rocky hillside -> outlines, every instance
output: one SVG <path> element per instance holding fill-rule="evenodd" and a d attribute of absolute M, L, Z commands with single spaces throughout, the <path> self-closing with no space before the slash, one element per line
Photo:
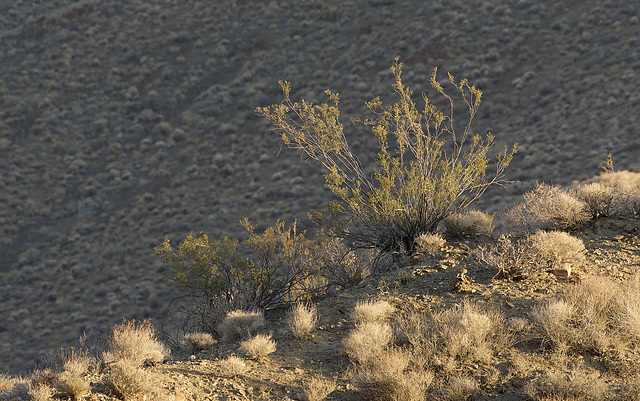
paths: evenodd
<path fill-rule="evenodd" d="M 0 370 L 19 374 L 34 366 L 48 350 L 77 344 L 78 336 L 104 334 L 124 317 L 151 318 L 158 324 L 172 289 L 153 250 L 166 235 L 177 241 L 191 231 L 242 236 L 238 220 L 245 215 L 264 227 L 279 218 L 289 221 L 321 206 L 329 197 L 323 186 L 321 169 L 280 148 L 278 139 L 252 110 L 281 100 L 277 79 L 292 81 L 294 97 L 321 102 L 325 88 L 340 92 L 343 117 L 356 151 L 365 156 L 372 154 L 374 144 L 366 130 L 348 123 L 371 97 L 391 93 L 391 62 L 397 54 L 405 64 L 405 82 L 418 91 L 427 89 L 427 75 L 437 65 L 443 81 L 448 70 L 458 78 L 466 76 L 485 92 L 474 130 L 494 133 L 501 144 L 520 143 L 519 150 L 509 170 L 509 178 L 521 181 L 505 190 L 492 191 L 479 206 L 491 211 L 501 211 L 535 183 L 543 180 L 565 184 L 596 175 L 601 161 L 611 152 L 617 169 L 635 169 L 640 151 L 637 112 L 640 102 L 638 50 L 640 3 L 620 0 L 603 1 L 412 1 L 357 0 L 301 1 L 105 0 L 85 1 L 56 0 L 0 3 L 0 253 Z"/>

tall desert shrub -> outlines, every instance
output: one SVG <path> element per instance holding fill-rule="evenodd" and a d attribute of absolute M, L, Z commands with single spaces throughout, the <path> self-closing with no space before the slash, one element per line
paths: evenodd
<path fill-rule="evenodd" d="M 494 143 L 494 135 L 472 135 L 471 124 L 479 108 L 482 92 L 465 79 L 457 81 L 449 74 L 449 82 L 461 96 L 468 111 L 468 122 L 462 127 L 457 127 L 453 119 L 453 100 L 437 80 L 435 68 L 430 79 L 431 87 L 449 103 L 450 110 L 447 114 L 439 111 L 427 96 L 423 93 L 424 108 L 419 109 L 413 99 L 413 92 L 401 82 L 402 66 L 397 58 L 392 68 L 395 79 L 393 86 L 398 101 L 390 106 L 384 106 L 379 97 L 366 104 L 375 117 L 358 121 L 371 128 L 379 148 L 375 161 L 376 167 L 373 174 L 368 173 L 366 167 L 352 151 L 347 141 L 340 118 L 338 93 L 327 91 L 329 102 L 317 105 L 305 101 L 295 102 L 290 99 L 291 83 L 281 81 L 284 99 L 281 103 L 257 109 L 257 114 L 268 119 L 281 134 L 283 143 L 292 149 L 301 150 L 306 156 L 320 163 L 326 170 L 326 185 L 341 201 L 330 205 L 328 213 L 315 214 L 318 219 L 328 221 L 333 234 L 343 238 L 355 247 L 373 248 L 383 253 L 413 252 L 415 238 L 422 233 L 435 232 L 439 222 L 452 213 L 462 210 L 482 195 L 490 185 L 502 183 L 504 171 L 510 162 L 515 149 L 509 151 L 505 148 L 497 157 L 492 173 L 486 174 L 489 163 L 488 152 Z"/>

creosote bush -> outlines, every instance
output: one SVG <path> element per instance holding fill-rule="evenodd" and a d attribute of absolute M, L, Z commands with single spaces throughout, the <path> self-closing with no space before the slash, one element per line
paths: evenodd
<path fill-rule="evenodd" d="M 255 233 L 256 227 L 245 218 L 242 223 L 250 237 L 243 242 L 223 236 L 212 242 L 207 234 L 201 233 L 198 237 L 191 234 L 174 249 L 168 238 L 156 251 L 170 268 L 170 274 L 180 289 L 184 290 L 192 302 L 187 308 L 187 314 L 196 319 L 195 325 L 207 332 L 213 332 L 228 311 L 239 309 L 246 310 L 270 308 L 291 300 L 293 294 L 304 288 L 306 280 L 316 272 L 314 255 L 317 247 L 313 239 L 308 239 L 305 232 L 298 232 L 295 223 L 287 229 L 281 220 L 261 234 Z"/>
<path fill-rule="evenodd" d="M 287 317 L 288 324 L 291 331 L 296 338 L 309 338 L 315 328 L 318 318 L 317 308 L 315 305 L 300 303 L 298 303 L 289 310 Z"/>
<path fill-rule="evenodd" d="M 262 311 L 249 311 L 235 310 L 227 313 L 227 315 L 217 329 L 223 342 L 227 343 L 236 341 L 245 338 L 251 337 L 256 331 L 265 326 L 265 320 Z"/>
<path fill-rule="evenodd" d="M 449 73 L 449 80 L 466 105 L 469 118 L 461 133 L 453 124 L 453 100 L 437 80 L 435 68 L 430 79 L 431 87 L 449 102 L 450 110 L 448 114 L 439 111 L 427 96 L 423 94 L 424 109 L 419 110 L 412 98 L 414 93 L 401 81 L 402 66 L 397 59 L 392 68 L 395 79 L 393 86 L 398 101 L 390 106 L 384 106 L 379 97 L 366 104 L 375 117 L 358 121 L 370 127 L 378 143 L 379 151 L 375 160 L 376 168 L 373 174 L 369 174 L 360 159 L 352 152 L 346 139 L 338 108 L 339 98 L 337 93 L 326 91 L 330 103 L 315 105 L 304 100 L 296 103 L 290 99 L 291 83 L 281 82 L 284 100 L 279 104 L 257 109 L 257 114 L 268 119 L 281 134 L 283 143 L 291 148 L 302 151 L 306 157 L 318 161 L 327 171 L 325 185 L 342 201 L 331 205 L 326 213 L 316 213 L 315 218 L 326 222 L 333 235 L 346 239 L 353 247 L 373 248 L 382 253 L 411 252 L 415 250 L 415 238 L 421 234 L 435 231 L 439 223 L 450 214 L 461 211 L 482 195 L 489 186 L 503 182 L 503 174 L 515 151 L 505 149 L 497 157 L 492 173 L 487 175 L 489 164 L 487 153 L 495 142 L 492 134 L 472 136 L 471 125 L 481 102 L 482 92 L 465 79 L 457 82 Z"/>

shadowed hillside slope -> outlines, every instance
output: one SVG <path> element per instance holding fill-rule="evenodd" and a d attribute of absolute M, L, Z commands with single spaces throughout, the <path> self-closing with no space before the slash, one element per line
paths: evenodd
<path fill-rule="evenodd" d="M 466 76 L 485 93 L 474 130 L 494 133 L 500 142 L 521 144 L 507 175 L 521 183 L 487 193 L 481 206 L 490 211 L 501 210 L 536 181 L 546 180 L 563 184 L 595 175 L 607 154 L 612 153 L 617 169 L 635 169 L 640 149 L 637 114 L 640 103 L 638 47 L 640 3 L 624 1 L 492 1 L 323 1 L 105 1 L 37 1 L 0 4 L 0 267 L 0 371 L 24 372 L 51 348 L 75 345 L 80 334 L 104 334 L 124 317 L 160 319 L 171 287 L 153 250 L 166 236 L 178 241 L 191 231 L 242 236 L 238 220 L 245 215 L 261 225 L 305 216 L 306 211 L 321 207 L 328 198 L 318 166 L 303 163 L 294 152 L 279 152 L 279 137 L 266 131 L 268 124 L 254 115 L 254 108 L 281 101 L 277 79 L 292 81 L 294 97 L 320 102 L 327 87 L 340 93 L 344 124 L 364 110 L 364 101 L 391 93 L 391 62 L 397 54 L 405 64 L 405 82 L 417 91 L 426 90 L 428 74 L 437 64 L 444 80 L 447 70 L 459 78 Z M 376 142 L 360 127 L 350 133 L 357 154 L 372 154 Z"/>

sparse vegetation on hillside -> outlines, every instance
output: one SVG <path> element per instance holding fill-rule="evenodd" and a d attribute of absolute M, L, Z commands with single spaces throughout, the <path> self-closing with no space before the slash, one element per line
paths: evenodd
<path fill-rule="evenodd" d="M 291 148 L 302 151 L 305 156 L 318 162 L 326 169 L 325 184 L 343 203 L 332 203 L 326 214 L 316 213 L 315 218 L 330 221 L 328 226 L 333 234 L 345 239 L 354 247 L 373 248 L 382 253 L 414 252 L 416 236 L 435 232 L 440 222 L 448 216 L 462 210 L 480 197 L 489 187 L 503 183 L 504 172 L 515 152 L 515 144 L 511 152 L 506 148 L 497 156 L 492 173 L 486 174 L 489 167 L 488 152 L 494 144 L 494 136 L 488 133 L 485 138 L 472 134 L 471 125 L 480 105 L 482 92 L 465 79 L 458 81 L 449 73 L 449 82 L 460 94 L 468 110 L 468 121 L 460 133 L 453 119 L 454 102 L 438 81 L 434 70 L 429 83 L 449 103 L 450 111 L 445 115 L 423 93 L 424 109 L 419 110 L 412 98 L 413 92 L 402 81 L 402 66 L 397 59 L 392 69 L 395 79 L 393 88 L 399 100 L 391 106 L 384 106 L 379 97 L 366 104 L 375 117 L 359 121 L 371 128 L 379 147 L 374 174 L 367 173 L 361 160 L 353 153 L 345 135 L 338 108 L 339 94 L 330 91 L 326 92 L 330 102 L 318 105 L 302 100 L 296 103 L 290 99 L 291 86 L 290 82 L 281 82 L 284 98 L 283 103 L 256 109 L 258 114 L 268 119 L 282 135 L 282 142 Z"/>

